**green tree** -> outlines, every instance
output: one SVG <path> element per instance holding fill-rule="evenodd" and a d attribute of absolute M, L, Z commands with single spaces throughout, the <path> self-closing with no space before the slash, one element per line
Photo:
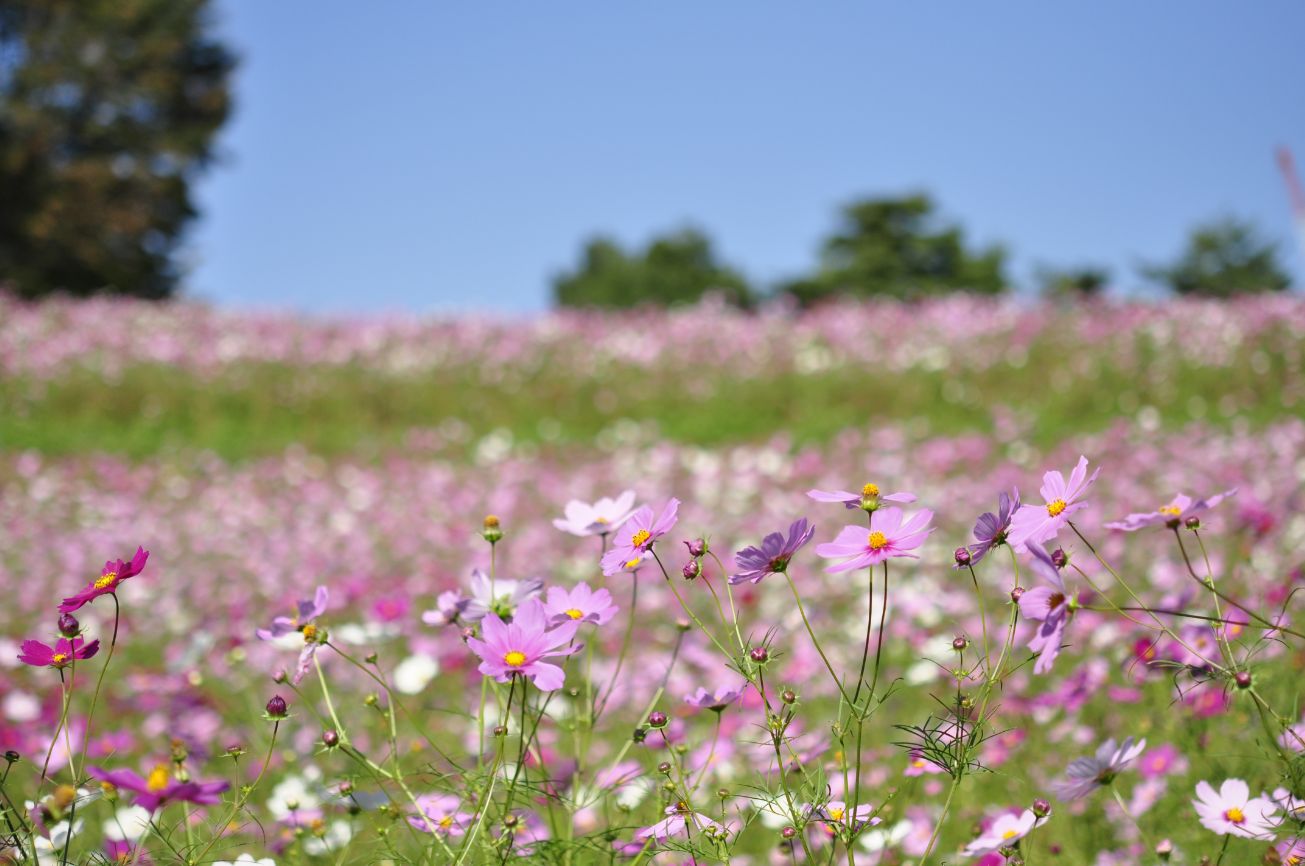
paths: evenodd
<path fill-rule="evenodd" d="M 1090 265 L 1065 269 L 1046 268 L 1039 271 L 1037 276 L 1040 289 L 1043 296 L 1051 298 L 1085 298 L 1099 296 L 1109 284 L 1110 272 L 1107 268 Z"/>
<path fill-rule="evenodd" d="M 1252 223 L 1233 217 L 1227 217 L 1197 226 L 1190 234 L 1185 251 L 1172 265 L 1143 265 L 1142 274 L 1165 284 L 1177 294 L 1216 297 L 1230 297 L 1238 294 L 1285 290 L 1292 281 L 1279 263 L 1277 243 L 1262 239 L 1258 230 Z"/>
<path fill-rule="evenodd" d="M 740 273 L 717 260 L 708 237 L 695 229 L 686 229 L 670 235 L 654 239 L 643 251 L 627 252 L 610 238 L 596 237 L 586 243 L 578 269 L 555 276 L 553 288 L 557 304 L 569 307 L 627 307 L 649 304 L 666 306 L 697 301 L 710 292 L 717 292 L 733 303 L 747 305 L 752 297 L 747 281 Z"/>
<path fill-rule="evenodd" d="M 872 198 L 856 202 L 843 209 L 841 226 L 823 243 L 819 268 L 814 275 L 790 283 L 783 290 L 807 304 L 835 295 L 886 296 L 907 299 L 958 290 L 992 294 L 1003 292 L 1007 284 L 1004 275 L 1005 252 L 1000 246 L 979 250 L 968 250 L 962 227 L 940 223 L 932 199 L 923 193 L 900 198 Z"/>
<path fill-rule="evenodd" d="M 0 0 L 0 277 L 21 296 L 34 297 L 57 291 L 83 296 L 103 292 L 162 299 L 174 292 L 179 274 L 175 254 L 186 226 L 196 215 L 190 184 L 211 161 L 214 136 L 230 112 L 229 81 L 235 58 L 208 32 L 208 0 Z"/>

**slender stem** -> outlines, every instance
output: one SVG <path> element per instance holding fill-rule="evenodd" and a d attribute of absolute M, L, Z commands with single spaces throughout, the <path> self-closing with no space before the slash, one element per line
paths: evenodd
<path fill-rule="evenodd" d="M 805 628 L 812 641 L 813 645 L 830 675 L 831 679 L 838 689 L 843 699 L 850 705 L 854 705 L 854 699 L 849 696 L 823 649 L 809 621 L 796 586 L 789 574 L 785 571 L 784 575 L 795 600 L 796 605 Z"/>

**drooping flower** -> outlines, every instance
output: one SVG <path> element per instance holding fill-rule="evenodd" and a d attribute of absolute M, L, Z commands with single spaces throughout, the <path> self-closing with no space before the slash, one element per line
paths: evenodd
<path fill-rule="evenodd" d="M 861 509 L 872 512 L 881 507 L 883 503 L 909 504 L 916 501 L 917 496 L 908 492 L 899 492 L 883 494 L 875 483 L 866 483 L 859 494 L 842 490 L 827 491 L 812 489 L 807 492 L 808 497 L 816 501 L 826 503 L 842 503 L 847 510 Z"/>
<path fill-rule="evenodd" d="M 76 660 L 89 659 L 97 654 L 100 644 L 98 639 L 87 643 L 80 636 L 71 640 L 64 638 L 58 639 L 53 647 L 36 640 L 25 640 L 22 644 L 18 659 L 22 663 L 38 667 L 52 667 L 58 669 L 66 668 Z"/>
<path fill-rule="evenodd" d="M 554 626 L 572 621 L 601 625 L 610 621 L 618 611 L 608 590 L 601 588 L 595 591 L 582 581 L 569 591 L 560 587 L 550 587 L 546 594 L 545 611 Z"/>
<path fill-rule="evenodd" d="M 618 532 L 613 547 L 600 559 L 604 575 L 614 575 L 623 569 L 634 568 L 653 547 L 656 541 L 666 534 L 676 524 L 679 500 L 672 497 L 666 504 L 660 514 L 655 516 L 650 506 L 644 506 L 635 511 L 622 526 Z"/>
<path fill-rule="evenodd" d="M 448 625 L 456 622 L 465 612 L 470 600 L 454 590 L 450 590 L 439 593 L 436 603 L 436 608 L 422 613 L 421 618 L 423 622 L 429 625 Z"/>
<path fill-rule="evenodd" d="M 1099 788 L 1111 784 L 1116 776 L 1126 768 L 1145 748 L 1145 739 L 1135 742 L 1131 736 L 1118 745 L 1113 738 L 1106 740 L 1097 750 L 1093 756 L 1076 759 L 1069 764 L 1063 778 L 1053 783 L 1051 787 L 1059 799 L 1067 801 L 1081 799 Z"/>
<path fill-rule="evenodd" d="M 784 573 L 795 553 L 808 543 L 814 534 L 814 529 L 805 518 L 801 518 L 791 524 L 786 538 L 782 532 L 773 532 L 765 536 L 760 546 L 747 546 L 735 554 L 734 563 L 738 572 L 731 576 L 729 582 L 733 585 L 748 582 L 755 584 L 771 574 Z"/>
<path fill-rule="evenodd" d="M 220 794 L 229 788 L 229 783 L 221 780 L 208 782 L 180 781 L 173 777 L 167 764 L 158 764 L 145 779 L 130 769 L 106 770 L 93 766 L 86 768 L 89 775 L 118 789 L 136 793 L 135 804 L 151 812 L 156 811 L 171 802 L 187 802 L 200 805 L 211 805 L 220 802 Z"/>
<path fill-rule="evenodd" d="M 100 576 L 74 595 L 63 599 L 57 610 L 63 613 L 71 613 L 101 596 L 115 593 L 122 582 L 141 573 L 148 559 L 149 552 L 140 547 L 128 564 L 121 559 L 106 561 Z"/>
<path fill-rule="evenodd" d="M 551 691 L 562 687 L 565 677 L 561 667 L 542 661 L 546 658 L 570 655 L 581 647 L 558 649 L 571 641 L 580 625 L 579 621 L 571 619 L 551 629 L 542 601 L 534 597 L 521 605 L 510 623 L 505 623 L 497 614 L 489 613 L 482 621 L 483 636 L 467 638 L 467 644 L 481 660 L 478 671 L 501 682 L 508 682 L 515 673 L 530 678 L 541 691 Z"/>
<path fill-rule="evenodd" d="M 987 512 L 980 515 L 973 528 L 973 533 L 976 543 L 968 546 L 970 557 L 970 565 L 977 565 L 990 551 L 993 547 L 1006 543 L 1013 516 L 1020 508 L 1020 499 L 1018 490 L 1012 490 L 1010 494 L 1003 492 L 999 494 L 999 505 L 997 513 Z M 955 567 L 962 567 L 959 562 Z"/>
<path fill-rule="evenodd" d="M 874 565 L 894 557 L 919 558 L 914 554 L 908 552 L 921 546 L 933 529 L 928 526 L 933 514 L 932 510 L 922 509 L 904 521 L 902 510 L 889 506 L 876 514 L 872 529 L 860 526 L 846 526 L 832 542 L 817 545 L 816 553 L 823 557 L 839 561 L 825 570 L 830 574 Z"/>
<path fill-rule="evenodd" d="M 1104 524 L 1105 528 L 1131 532 L 1157 525 L 1172 529 L 1178 528 L 1190 517 L 1216 506 L 1224 500 L 1236 494 L 1237 489 L 1233 488 L 1203 499 L 1195 500 L 1184 494 L 1177 494 L 1171 502 L 1151 512 L 1139 513 L 1131 513 L 1121 520 Z"/>
<path fill-rule="evenodd" d="M 299 631 L 303 637 L 303 644 L 291 682 L 297 686 L 306 675 L 314 661 L 317 650 L 327 641 L 327 632 L 314 621 L 326 611 L 329 600 L 329 592 L 325 586 L 318 586 L 313 599 L 303 599 L 298 602 L 296 616 L 292 618 L 281 616 L 275 617 L 270 628 L 256 629 L 256 637 L 266 641 L 276 640 Z"/>
<path fill-rule="evenodd" d="M 1272 839 L 1277 821 L 1276 808 L 1273 802 L 1264 795 L 1252 798 L 1247 784 L 1241 779 L 1228 779 L 1223 782 L 1219 790 L 1215 791 L 1206 781 L 1199 782 L 1196 787 L 1197 798 L 1192 802 L 1203 826 L 1217 834 L 1256 839 Z"/>
<path fill-rule="evenodd" d="M 1068 522 L 1073 514 L 1088 506 L 1080 500 L 1099 475 L 1100 467 L 1087 476 L 1088 462 L 1086 457 L 1081 456 L 1067 483 L 1060 470 L 1052 470 L 1044 474 L 1040 493 L 1045 502 L 1039 505 L 1022 504 L 1013 516 L 1008 534 L 1008 542 L 1019 551 L 1030 541 L 1046 542 L 1053 538 Z"/>
<path fill-rule="evenodd" d="M 557 529 L 581 537 L 605 535 L 618 529 L 631 515 L 635 497 L 634 491 L 627 490 L 614 499 L 604 497 L 591 504 L 576 500 L 568 502 L 564 510 L 564 518 L 553 519 L 553 524 Z"/>
<path fill-rule="evenodd" d="M 727 828 L 705 815 L 692 811 L 686 803 L 680 802 L 667 807 L 664 812 L 666 818 L 648 827 L 639 830 L 635 835 L 636 840 L 652 840 L 658 843 L 664 843 L 671 837 L 685 833 L 688 827 L 692 827 L 693 832 L 723 836 L 728 833 Z"/>
<path fill-rule="evenodd" d="M 717 712 L 721 711 L 739 699 L 749 686 L 746 681 L 735 685 L 727 685 L 718 687 L 714 691 L 710 691 L 703 687 L 699 687 L 695 692 L 685 696 L 684 701 L 692 706 L 702 709 L 709 709 Z"/>
<path fill-rule="evenodd" d="M 531 578 L 520 580 L 493 578 L 480 569 L 474 569 L 470 578 L 471 594 L 462 610 L 462 618 L 469 623 L 479 622 L 487 615 L 492 613 L 505 620 L 510 619 L 521 604 L 530 599 L 538 597 L 542 593 L 544 584 L 543 579 Z"/>
<path fill-rule="evenodd" d="M 1027 619 L 1040 623 L 1028 645 L 1029 650 L 1039 655 L 1034 667 L 1034 674 L 1048 673 L 1060 651 L 1065 629 L 1073 616 L 1077 600 L 1068 593 L 1059 571 L 1050 555 L 1040 543 L 1031 541 L 1026 545 L 1033 558 L 1030 564 L 1034 573 L 1050 584 L 1028 589 L 1019 597 L 1020 614 Z"/>
<path fill-rule="evenodd" d="M 461 800 L 458 796 L 449 794 L 427 794 L 416 797 L 416 803 L 420 811 L 416 814 L 408 816 L 407 821 L 415 828 L 421 831 L 446 836 L 458 836 L 462 835 L 474 816 L 461 810 Z"/>
<path fill-rule="evenodd" d="M 966 856 L 974 857 L 998 851 L 1002 848 L 1012 846 L 1021 839 L 1025 837 L 1034 829 L 1044 824 L 1050 815 L 1039 818 L 1032 810 L 1026 809 L 1021 813 L 1017 814 L 1009 812 L 1003 814 L 996 818 L 989 827 L 985 830 L 961 852 Z"/>

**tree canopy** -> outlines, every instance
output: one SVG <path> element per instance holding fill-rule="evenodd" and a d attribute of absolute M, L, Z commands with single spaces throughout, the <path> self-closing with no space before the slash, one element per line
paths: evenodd
<path fill-rule="evenodd" d="M 1191 232 L 1185 249 L 1176 261 L 1168 265 L 1151 265 L 1142 267 L 1144 274 L 1165 284 L 1177 294 L 1216 297 L 1228 297 L 1239 294 L 1284 290 L 1290 286 L 1291 280 L 1279 261 L 1277 244 L 1263 239 L 1253 223 L 1233 217 L 1226 217 L 1199 225 Z"/>

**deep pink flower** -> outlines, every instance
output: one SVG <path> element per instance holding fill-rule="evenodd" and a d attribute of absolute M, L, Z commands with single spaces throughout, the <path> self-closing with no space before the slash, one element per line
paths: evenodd
<path fill-rule="evenodd" d="M 622 526 L 617 535 L 612 549 L 602 556 L 601 565 L 605 575 L 613 575 L 624 569 L 634 568 L 652 548 L 656 541 L 666 534 L 676 524 L 679 500 L 672 497 L 667 503 L 660 514 L 655 517 L 651 507 L 644 506 L 635 511 Z"/>
<path fill-rule="evenodd" d="M 495 613 L 488 614 L 481 622 L 482 636 L 467 638 L 467 644 L 481 660 L 478 671 L 506 683 L 515 673 L 531 678 L 541 691 L 551 691 L 560 688 L 565 680 L 562 667 L 544 662 L 544 658 L 569 655 L 578 650 L 580 646 L 558 649 L 572 640 L 580 624 L 578 620 L 569 620 L 551 629 L 542 601 L 534 597 L 521 605 L 510 623 L 505 623 Z"/>
<path fill-rule="evenodd" d="M 817 546 L 816 553 L 824 558 L 840 560 L 827 569 L 827 573 L 837 573 L 874 565 L 894 557 L 919 558 L 908 551 L 919 548 L 933 529 L 928 527 L 933 511 L 926 509 L 919 511 L 903 522 L 903 512 L 894 506 L 877 511 L 871 528 L 860 526 L 846 526 L 833 541 Z"/>
<path fill-rule="evenodd" d="M 58 607 L 59 611 L 65 613 L 74 612 L 86 604 L 103 595 L 115 593 L 119 585 L 127 579 L 135 576 L 143 571 L 149 555 L 149 551 L 139 548 L 129 563 L 125 563 L 120 559 L 106 562 L 100 576 L 75 595 L 65 598 Z"/>
<path fill-rule="evenodd" d="M 1054 470 L 1044 474 L 1040 493 L 1045 501 L 1042 505 L 1023 504 L 1013 517 L 1007 541 L 1018 550 L 1022 549 L 1028 541 L 1045 542 L 1052 540 L 1075 512 L 1087 507 L 1087 503 L 1079 501 L 1099 474 L 1100 468 L 1094 470 L 1089 478 L 1087 472 L 1088 462 L 1086 457 L 1081 456 L 1067 483 L 1061 472 Z"/>
<path fill-rule="evenodd" d="M 227 781 L 200 782 L 192 781 L 181 782 L 172 777 L 168 764 L 158 764 L 145 779 L 130 769 L 122 769 L 109 771 L 93 766 L 86 768 L 89 775 L 122 790 L 127 790 L 136 793 L 135 803 L 151 812 L 155 811 L 168 803 L 182 801 L 202 805 L 211 805 L 220 802 L 220 794 L 230 788 Z"/>
<path fill-rule="evenodd" d="M 1187 518 L 1214 507 L 1224 500 L 1236 494 L 1237 490 L 1234 488 L 1203 499 L 1195 500 L 1184 494 L 1177 494 L 1170 503 L 1151 512 L 1129 514 L 1124 519 L 1104 524 L 1106 528 L 1130 532 L 1157 525 L 1162 525 L 1171 529 L 1180 527 Z"/>
<path fill-rule="evenodd" d="M 35 640 L 27 640 L 22 643 L 18 661 L 33 666 L 61 669 L 69 666 L 75 660 L 84 660 L 95 656 L 101 643 L 98 639 L 86 644 L 81 636 L 70 640 L 62 637 L 52 647 Z"/>
<path fill-rule="evenodd" d="M 569 592 L 563 588 L 554 586 L 547 590 L 545 610 L 553 626 L 575 621 L 600 625 L 607 623 L 617 614 L 618 608 L 612 601 L 609 591 L 605 589 L 593 590 L 584 582 L 578 584 Z"/>

